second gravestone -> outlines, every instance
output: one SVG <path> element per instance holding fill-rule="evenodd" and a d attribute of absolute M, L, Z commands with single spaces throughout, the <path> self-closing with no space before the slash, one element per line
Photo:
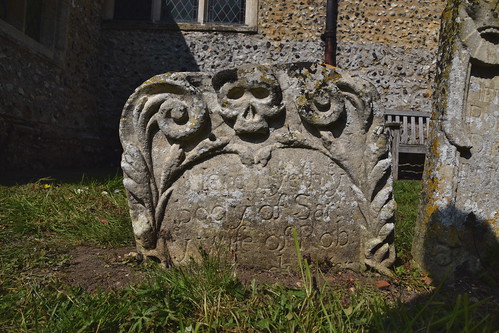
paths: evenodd
<path fill-rule="evenodd" d="M 122 164 L 138 252 L 168 264 L 179 264 L 200 258 L 202 252 L 217 250 L 227 251 L 241 265 L 266 269 L 286 269 L 297 264 L 296 252 L 292 235 L 293 228 L 297 230 L 302 253 L 314 260 L 340 267 L 361 270 L 369 266 L 386 273 L 395 259 L 392 186 L 386 137 L 383 131 L 383 118 L 376 89 L 370 84 L 341 70 L 315 64 L 290 64 L 286 65 L 243 67 L 210 75 L 201 73 L 180 73 L 157 75 L 138 88 L 126 104 L 121 121 L 120 134 L 124 150 Z"/>
<path fill-rule="evenodd" d="M 422 197 L 412 251 L 416 262 L 436 279 L 459 279 L 464 275 L 488 272 L 496 279 L 499 266 L 499 57 L 499 19 L 497 13 L 498 1 L 471 1 L 449 0 L 443 16 L 439 50 L 440 58 L 438 62 L 432 126 L 430 136 L 431 146 L 426 160 Z"/>

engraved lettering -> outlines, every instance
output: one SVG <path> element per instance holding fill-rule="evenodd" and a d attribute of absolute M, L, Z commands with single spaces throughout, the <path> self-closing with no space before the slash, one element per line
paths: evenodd
<path fill-rule="evenodd" d="M 198 207 L 195 212 L 195 215 L 197 219 L 202 221 L 206 221 L 208 216 L 208 213 L 206 209 L 202 207 Z"/>
<path fill-rule="evenodd" d="M 234 182 L 234 186 L 239 189 L 243 189 L 245 185 L 245 183 L 243 177 L 240 176 L 236 176 Z"/>
<path fill-rule="evenodd" d="M 340 230 L 340 227 L 341 221 L 337 221 L 336 226 L 337 224 L 338 240 L 338 246 L 342 246 L 342 247 L 347 245 L 349 240 L 349 236 L 347 232 L 344 230 Z"/>
<path fill-rule="evenodd" d="M 300 236 L 303 238 L 308 238 L 312 236 L 313 229 L 312 226 L 308 225 L 303 225 L 301 226 L 300 227 Z"/>
<path fill-rule="evenodd" d="M 198 257 L 195 253 L 199 248 L 213 249 L 217 246 L 228 249 L 233 256 L 247 262 L 257 253 L 268 251 L 274 253 L 264 267 L 284 267 L 293 266 L 295 247 L 292 232 L 293 227 L 297 230 L 303 252 L 315 256 L 323 257 L 322 250 L 334 251 L 335 262 L 341 263 L 345 256 L 349 259 L 358 253 L 355 237 L 360 223 L 350 223 L 345 217 L 345 211 L 352 217 L 359 214 L 358 208 L 346 208 L 344 197 L 349 196 L 350 187 L 349 182 L 342 186 L 342 176 L 337 173 L 335 177 L 328 177 L 328 163 L 322 167 L 326 174 L 312 170 L 313 164 L 300 161 L 298 166 L 281 165 L 272 172 L 267 169 L 248 168 L 245 175 L 239 175 L 228 169 L 202 169 L 203 174 L 188 178 L 193 180 L 190 184 L 199 184 L 197 193 L 188 189 L 185 198 L 196 200 L 192 203 L 192 208 L 186 208 L 181 200 L 173 199 L 174 205 L 170 206 L 171 227 L 176 226 L 173 230 L 177 239 L 188 235 L 193 239 L 186 248 L 187 256 Z M 184 256 L 180 246 L 187 246 L 180 242 L 176 248 L 177 256 Z M 176 193 L 183 193 L 180 187 Z M 339 168 L 334 163 L 330 167 Z"/>
<path fill-rule="evenodd" d="M 222 189 L 222 182 L 219 175 L 213 174 L 215 175 L 209 175 L 207 180 L 205 189 L 208 190 L 218 190 Z"/>
<path fill-rule="evenodd" d="M 346 246 L 348 244 L 349 238 L 348 233 L 345 231 L 341 231 L 338 236 L 338 245 L 341 246 Z"/>
<path fill-rule="evenodd" d="M 211 216 L 214 220 L 220 221 L 221 220 L 225 217 L 226 211 L 224 207 L 219 206 L 215 206 L 212 211 Z"/>
<path fill-rule="evenodd" d="M 320 220 L 324 215 L 324 209 L 322 205 L 318 204 L 317 206 L 316 204 L 315 210 L 313 215 L 316 220 Z"/>
<path fill-rule="evenodd" d="M 298 218 L 303 220 L 309 218 L 311 210 L 307 199 L 311 196 L 303 194 L 302 194 L 297 195 L 295 199 L 296 203 L 302 208 L 297 212 L 295 212 L 295 214 Z"/>
<path fill-rule="evenodd" d="M 270 235 L 272 236 L 268 236 L 265 240 L 265 244 L 266 248 L 272 251 L 273 251 L 279 250 L 281 244 L 281 240 L 276 236 L 274 235 Z"/>
<path fill-rule="evenodd" d="M 320 238 L 320 244 L 323 248 L 327 249 L 333 246 L 335 244 L 333 244 L 335 240 L 332 234 L 330 233 L 324 233 Z"/>
<path fill-rule="evenodd" d="M 178 219 L 175 219 L 175 222 L 177 222 L 181 224 L 183 223 L 187 223 L 191 221 L 191 213 L 190 211 L 186 209 L 183 209 L 179 211 L 178 215 Z"/>
<path fill-rule="evenodd" d="M 295 174 L 290 174 L 288 177 L 288 183 L 291 188 L 297 189 L 301 185 L 300 176 Z"/>
<path fill-rule="evenodd" d="M 262 219 L 267 220 L 273 219 L 272 218 L 274 214 L 274 208 L 268 205 L 263 205 L 265 206 L 260 207 L 258 211 L 258 213 Z"/>

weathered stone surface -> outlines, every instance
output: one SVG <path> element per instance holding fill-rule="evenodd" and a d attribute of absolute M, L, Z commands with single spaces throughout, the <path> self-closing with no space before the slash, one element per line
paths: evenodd
<path fill-rule="evenodd" d="M 369 266 L 387 273 L 396 256 L 393 246 L 393 219 L 394 205 L 390 172 L 391 159 L 388 153 L 378 95 L 373 85 L 342 70 L 310 63 L 273 66 L 247 66 L 210 75 L 205 73 L 180 73 L 159 75 L 142 84 L 128 100 L 121 119 L 120 134 L 124 151 L 122 163 L 138 251 L 146 256 L 155 257 L 166 264 L 180 264 L 201 257 L 200 249 L 209 252 L 215 249 L 227 250 L 239 264 L 267 269 L 285 269 L 297 263 L 292 234 L 293 227 L 297 230 L 302 244 L 302 252 L 313 259 L 359 270 Z"/>
<path fill-rule="evenodd" d="M 423 197 L 418 219 L 413 251 L 417 262 L 426 270 L 441 279 L 448 274 L 451 280 L 463 273 L 474 273 L 494 261 L 498 250 L 499 228 L 499 177 L 498 173 L 499 157 L 499 22 L 497 16 L 498 1 L 489 1 L 450 1 L 444 14 L 440 46 L 441 57 L 439 61 L 431 138 L 432 144 L 427 160 L 424 182 Z"/>

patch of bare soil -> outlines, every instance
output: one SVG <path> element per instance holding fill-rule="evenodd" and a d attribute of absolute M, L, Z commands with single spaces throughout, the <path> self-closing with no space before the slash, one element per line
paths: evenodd
<path fill-rule="evenodd" d="M 84 246 L 74 247 L 68 254 L 73 258 L 63 266 L 58 268 L 55 276 L 69 285 L 75 287 L 81 287 L 90 292 L 120 289 L 130 285 L 139 284 L 147 279 L 144 272 L 140 270 L 140 268 L 135 259 L 136 254 L 133 247 L 110 248 L 106 249 Z"/>
<path fill-rule="evenodd" d="M 84 246 L 80 246 L 73 249 L 68 254 L 73 258 L 63 266 L 56 269 L 55 276 L 71 286 L 81 287 L 90 292 L 118 289 L 143 282 L 148 279 L 139 262 L 135 259 L 136 253 L 133 247 L 110 248 L 106 249 Z M 333 291 L 354 292 L 359 289 L 369 290 L 381 294 L 386 300 L 405 303 L 426 302 L 434 293 L 437 288 L 431 285 L 432 281 L 428 278 L 422 278 L 422 282 L 416 284 L 412 281 L 386 277 L 374 272 L 357 273 L 349 270 L 341 270 L 313 274 L 314 289 L 321 290 L 326 283 Z M 464 277 L 454 283 L 441 288 L 438 293 L 438 298 L 433 301 L 453 302 L 458 295 L 466 294 L 472 304 L 489 297 L 486 311 L 496 308 L 496 314 L 492 313 L 492 320 L 499 320 L 499 287 L 473 279 Z M 279 285 L 284 287 L 297 288 L 303 287 L 303 281 L 299 273 L 293 272 L 284 273 L 261 270 L 245 267 L 238 267 L 236 273 L 241 283 L 249 286 L 254 280 L 256 284 Z M 418 285 L 417 290 L 414 285 Z"/>

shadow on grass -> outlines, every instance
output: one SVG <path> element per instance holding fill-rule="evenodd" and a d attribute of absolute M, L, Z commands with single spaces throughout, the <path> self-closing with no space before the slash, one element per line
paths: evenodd
<path fill-rule="evenodd" d="M 122 173 L 121 168 L 111 167 L 105 168 L 96 168 L 74 169 L 57 169 L 41 171 L 6 171 L 0 173 L 0 186 L 6 186 L 25 185 L 30 183 L 34 183 L 41 180 L 48 183 L 50 182 L 57 183 L 76 184 L 91 181 L 95 182 L 104 181 L 117 177 L 121 177 Z"/>

